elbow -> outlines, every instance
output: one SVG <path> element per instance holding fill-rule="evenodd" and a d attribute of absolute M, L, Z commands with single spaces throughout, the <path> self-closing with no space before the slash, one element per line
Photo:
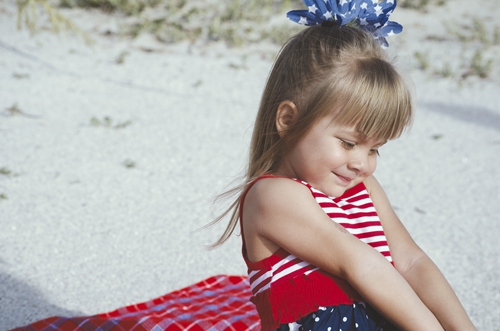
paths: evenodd
<path fill-rule="evenodd" d="M 426 253 L 417 246 L 411 253 L 405 254 L 404 258 L 396 259 L 394 261 L 394 266 L 397 271 L 406 278 L 405 276 L 410 274 L 414 272 L 414 270 L 418 268 L 418 266 L 425 262 L 429 260 L 429 258 Z"/>
<path fill-rule="evenodd" d="M 377 252 L 377 254 L 375 254 L 370 258 L 364 259 L 364 261 L 359 261 L 355 262 L 353 261 L 351 265 L 346 266 L 342 271 L 342 277 L 352 285 L 357 288 L 356 284 L 362 284 L 368 279 L 375 277 L 376 279 L 379 273 L 381 278 L 387 270 L 387 268 L 392 268 L 392 267 L 387 259 Z"/>

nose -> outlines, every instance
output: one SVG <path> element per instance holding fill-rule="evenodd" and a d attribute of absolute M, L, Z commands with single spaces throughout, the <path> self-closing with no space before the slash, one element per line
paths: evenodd
<path fill-rule="evenodd" d="M 349 161 L 347 165 L 350 170 L 354 171 L 358 175 L 362 173 L 366 172 L 369 166 L 368 156 L 363 153 L 354 153 Z"/>

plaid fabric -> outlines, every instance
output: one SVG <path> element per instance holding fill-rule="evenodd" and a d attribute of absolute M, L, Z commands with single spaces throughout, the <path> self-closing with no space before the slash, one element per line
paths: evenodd
<path fill-rule="evenodd" d="M 229 331 L 252 330 L 260 329 L 260 321 L 254 305 L 249 301 L 251 293 L 247 277 L 243 276 L 236 276 L 218 275 L 150 301 L 121 308 L 111 312 L 87 317 L 51 317 L 11 331 L 47 331 L 51 330 L 70 331 L 167 331 L 185 330 L 196 331 L 206 330 L 215 331 Z"/>

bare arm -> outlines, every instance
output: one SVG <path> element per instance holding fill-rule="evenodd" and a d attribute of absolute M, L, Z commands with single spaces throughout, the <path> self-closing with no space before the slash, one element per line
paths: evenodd
<path fill-rule="evenodd" d="M 409 284 L 422 301 L 432 311 L 446 331 L 459 330 L 476 330 L 452 288 L 438 268 L 424 252 L 418 247 L 396 215 L 385 193 L 375 178 L 370 177 L 365 182 L 382 223 L 396 268 Z"/>
<path fill-rule="evenodd" d="M 287 179 L 274 178 L 261 180 L 250 189 L 246 198 L 243 211 L 245 238 L 255 236 L 284 249 L 302 259 L 348 281 L 360 294 L 371 305 L 390 321 L 403 330 L 442 330 L 441 326 L 433 314 L 422 302 L 407 282 L 380 253 L 356 238 L 330 219 L 318 205 L 305 186 Z"/>

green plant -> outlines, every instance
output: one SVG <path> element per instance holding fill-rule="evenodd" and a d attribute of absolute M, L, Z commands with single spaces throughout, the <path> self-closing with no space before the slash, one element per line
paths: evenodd
<path fill-rule="evenodd" d="M 434 134 L 433 136 L 432 134 L 432 139 L 437 140 L 442 139 L 443 137 L 443 135 L 441 134 Z"/>
<path fill-rule="evenodd" d="M 113 129 L 121 129 L 126 127 L 132 124 L 132 121 L 128 120 L 127 121 L 118 123 L 119 124 L 114 125 Z"/>
<path fill-rule="evenodd" d="M 135 22 L 122 27 L 124 33 L 133 37 L 143 32 L 153 33 L 159 41 L 173 43 L 183 40 L 208 42 L 223 41 L 232 46 L 237 46 L 244 43 L 258 41 L 273 35 L 274 28 L 268 23 L 273 15 L 291 8 L 292 0 L 247 0 L 207 1 L 199 2 L 184 0 L 172 0 L 166 1 L 152 0 L 140 2 L 140 6 L 132 0 L 114 0 L 112 8 L 125 14 L 135 16 Z M 304 6 L 300 0 L 293 0 L 293 6 Z M 108 4 L 109 0 L 92 0 L 96 3 Z M 292 29 L 288 29 L 286 39 L 293 33 Z M 287 30 L 283 29 L 279 34 L 286 34 Z M 74 0 L 81 5 L 82 1 Z M 280 37 L 280 41 L 286 38 Z"/>
<path fill-rule="evenodd" d="M 29 114 L 20 109 L 16 102 L 11 107 L 5 108 L 5 110 L 9 117 L 10 116 L 21 116 L 31 118 L 39 118 L 39 116 L 35 115 Z"/>
<path fill-rule="evenodd" d="M 119 11 L 128 15 L 136 15 L 142 11 L 146 8 L 155 6 L 159 4 L 162 0 L 60 0 L 60 5 L 64 7 L 68 7 L 72 8 L 76 7 L 87 8 L 96 8 L 102 10 L 106 12 L 110 12 Z"/>
<path fill-rule="evenodd" d="M 127 159 L 123 161 L 123 165 L 127 168 L 135 168 L 136 166 L 136 162 L 132 160 L 128 159 Z"/>
<path fill-rule="evenodd" d="M 2 175 L 8 177 L 16 177 L 20 176 L 20 173 L 12 172 L 9 168 L 5 167 L 1 167 L 0 170 L 0 175 Z"/>
<path fill-rule="evenodd" d="M 11 170 L 6 167 L 1 167 L 0 170 L 0 175 L 10 176 L 9 175 L 11 174 Z"/>
<path fill-rule="evenodd" d="M 67 7 L 97 8 L 107 12 L 115 11 L 134 18 L 120 26 L 123 34 L 134 37 L 144 32 L 151 33 L 160 41 L 167 43 L 173 43 L 185 40 L 192 42 L 207 42 L 222 41 L 231 46 L 237 46 L 251 42 L 256 42 L 266 39 L 281 44 L 300 28 L 292 24 L 277 28 L 270 23 L 275 15 L 284 15 L 286 10 L 303 7 L 302 0 L 235 0 L 219 1 L 159 0 L 58 0 L 60 6 Z M 61 31 L 70 30 L 88 38 L 73 22 L 64 16 L 46 0 L 18 0 L 18 24 L 20 28 L 23 22 L 33 33 L 37 30 L 36 26 L 38 6 L 47 13 L 54 31 Z M 118 57 L 117 62 L 122 64 L 124 57 Z"/>
<path fill-rule="evenodd" d="M 492 43 L 492 39 L 490 41 L 489 34 L 484 23 L 481 19 L 477 18 L 473 18 L 473 32 L 472 34 L 475 40 L 477 40 L 483 44 L 487 45 Z"/>
<path fill-rule="evenodd" d="M 458 40 L 461 44 L 463 51 L 459 53 L 461 66 L 457 69 L 461 71 L 461 76 L 462 80 L 472 76 L 476 76 L 482 78 L 487 78 L 491 74 L 495 62 L 491 59 L 485 59 L 484 53 L 496 45 L 500 44 L 500 26 L 493 27 L 490 23 L 476 17 L 468 21 L 458 24 L 447 22 L 445 26 L 447 32 L 447 36 L 451 37 L 451 40 Z M 453 76 L 453 72 L 449 63 L 445 63 L 444 67 L 439 70 L 435 70 L 435 73 L 444 77 L 449 77 Z"/>
<path fill-rule="evenodd" d="M 453 71 L 449 62 L 445 62 L 442 68 L 436 72 L 439 75 L 445 78 L 448 78 L 453 76 Z"/>
<path fill-rule="evenodd" d="M 424 70 L 426 70 L 430 68 L 429 52 L 424 52 L 416 51 L 414 54 L 415 57 L 418 63 L 419 69 Z"/>
<path fill-rule="evenodd" d="M 400 0 L 399 2 L 398 0 L 398 5 L 403 8 L 415 9 L 420 10 L 425 10 L 428 6 L 432 4 L 436 5 L 441 6 L 445 4 L 447 0 Z"/>
<path fill-rule="evenodd" d="M 500 43 L 500 26 L 496 26 L 493 33 L 493 44 L 495 45 L 499 45 Z"/>
<path fill-rule="evenodd" d="M 131 54 L 127 51 L 122 51 L 115 60 L 115 63 L 119 64 L 123 64 L 125 62 L 125 58 Z"/>
<path fill-rule="evenodd" d="M 231 62 L 227 65 L 231 68 L 236 70 L 243 69 L 248 69 L 247 62 L 247 56 L 243 56 L 240 64 L 238 64 Z"/>
<path fill-rule="evenodd" d="M 403 1 L 399 1 L 398 5 L 404 8 L 418 9 L 422 9 L 428 5 L 430 1 L 431 0 L 401 0 Z"/>
<path fill-rule="evenodd" d="M 111 118 L 106 116 L 107 117 L 104 117 L 102 121 L 95 117 L 92 117 L 90 121 L 90 125 L 95 127 L 99 127 L 103 126 L 106 127 L 110 127 L 111 125 Z"/>
<path fill-rule="evenodd" d="M 30 77 L 29 74 L 24 74 L 16 73 L 17 72 L 13 73 L 13 77 L 17 79 L 25 79 Z"/>
<path fill-rule="evenodd" d="M 493 63 L 492 59 L 487 60 L 483 59 L 483 55 L 481 50 L 477 50 L 472 58 L 469 68 L 469 69 L 464 75 L 468 76 L 471 75 L 476 75 L 480 77 L 481 78 L 487 78 L 492 68 Z"/>
<path fill-rule="evenodd" d="M 484 47 L 488 47 L 492 45 L 500 44 L 500 27 L 498 26 L 487 28 L 487 25 L 481 19 L 476 17 L 472 19 L 472 22 L 468 23 L 457 24 L 451 23 L 445 23 L 445 27 L 448 35 L 456 37 L 459 41 L 467 43 L 479 43 Z"/>
<path fill-rule="evenodd" d="M 90 125 L 96 127 L 101 127 L 117 129 L 122 129 L 132 124 L 132 121 L 128 120 L 124 122 L 116 123 L 118 124 L 113 125 L 112 120 L 109 116 L 106 116 L 101 120 L 95 117 L 90 118 Z"/>
<path fill-rule="evenodd" d="M 91 44 L 92 42 L 91 38 L 69 19 L 61 13 L 58 9 L 54 7 L 46 0 L 17 0 L 18 13 L 17 18 L 17 25 L 19 30 L 24 24 L 33 35 L 37 30 L 38 7 L 41 7 L 44 12 L 48 15 L 52 30 L 56 32 L 69 31 L 73 32 L 82 37 L 86 43 Z"/>
<path fill-rule="evenodd" d="M 21 115 L 25 113 L 18 107 L 17 103 L 15 103 L 10 107 L 6 108 L 6 110 L 9 114 L 11 116 Z"/>
<path fill-rule="evenodd" d="M 0 193 L 0 200 L 7 200 L 8 198 L 6 194 L 2 193 Z"/>

